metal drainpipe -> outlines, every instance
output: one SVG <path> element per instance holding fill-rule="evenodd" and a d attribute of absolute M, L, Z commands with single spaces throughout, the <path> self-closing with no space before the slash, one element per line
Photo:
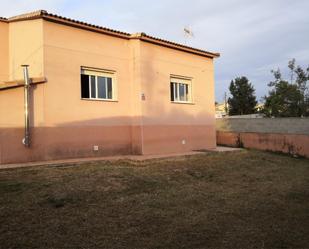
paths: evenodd
<path fill-rule="evenodd" d="M 25 147 L 30 147 L 30 130 L 29 111 L 29 99 L 30 81 L 28 71 L 28 69 L 29 65 L 20 65 L 23 67 L 24 81 L 24 118 L 25 126 L 24 137 L 22 141 Z"/>

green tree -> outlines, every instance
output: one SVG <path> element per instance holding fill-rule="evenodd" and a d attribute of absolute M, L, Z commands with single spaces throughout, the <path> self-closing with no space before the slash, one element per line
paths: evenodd
<path fill-rule="evenodd" d="M 228 98 L 229 110 L 229 115 L 238 115 L 251 114 L 256 112 L 255 108 L 257 103 L 255 94 L 255 90 L 253 86 L 246 77 L 242 76 L 244 77 L 238 77 L 231 81 L 229 88 L 231 96 L 233 97 Z"/>
<path fill-rule="evenodd" d="M 271 71 L 275 79 L 267 85 L 272 88 L 269 92 L 268 96 L 264 97 L 265 101 L 264 112 L 267 116 L 282 117 L 293 117 L 308 116 L 309 112 L 309 99 L 307 83 L 309 80 L 309 67 L 305 70 L 299 66 L 296 66 L 296 61 L 294 59 L 288 62 L 289 73 L 290 79 L 288 80 L 283 79 L 280 69 L 274 70 Z"/>

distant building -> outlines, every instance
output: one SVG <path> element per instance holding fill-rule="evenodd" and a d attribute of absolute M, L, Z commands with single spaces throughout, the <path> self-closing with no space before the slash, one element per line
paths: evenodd
<path fill-rule="evenodd" d="M 228 115 L 227 110 L 228 112 L 228 103 L 217 103 L 215 106 L 215 117 L 218 118 L 222 118 Z"/>
<path fill-rule="evenodd" d="M 257 112 L 261 112 L 264 108 L 264 103 L 258 103 L 256 106 L 256 108 Z"/>

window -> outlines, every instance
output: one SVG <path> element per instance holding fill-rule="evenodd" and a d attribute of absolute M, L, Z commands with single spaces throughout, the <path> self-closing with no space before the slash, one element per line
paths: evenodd
<path fill-rule="evenodd" d="M 116 100 L 116 87 L 115 72 L 111 71 L 102 70 L 96 69 L 91 69 L 82 67 L 81 72 L 81 99 L 87 99 L 110 100 Z"/>
<path fill-rule="evenodd" d="M 192 101 L 192 79 L 179 77 L 171 77 L 170 86 L 171 100 L 172 102 L 176 102 L 191 103 Z"/>

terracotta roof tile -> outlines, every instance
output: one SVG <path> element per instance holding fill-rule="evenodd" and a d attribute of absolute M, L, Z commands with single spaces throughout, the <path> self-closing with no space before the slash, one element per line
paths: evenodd
<path fill-rule="evenodd" d="M 120 34 L 128 36 L 130 36 L 130 34 L 128 33 L 116 30 L 105 27 L 100 26 L 76 20 L 65 17 L 60 16 L 55 14 L 45 12 L 43 16 L 48 17 L 52 17 L 61 19 L 67 21 L 79 24 L 85 25 L 91 27 L 100 29 L 105 30 L 110 32 L 114 32 Z"/>
<path fill-rule="evenodd" d="M 0 21 L 8 22 L 6 21 L 8 21 L 7 18 L 1 17 L 0 16 Z"/>

